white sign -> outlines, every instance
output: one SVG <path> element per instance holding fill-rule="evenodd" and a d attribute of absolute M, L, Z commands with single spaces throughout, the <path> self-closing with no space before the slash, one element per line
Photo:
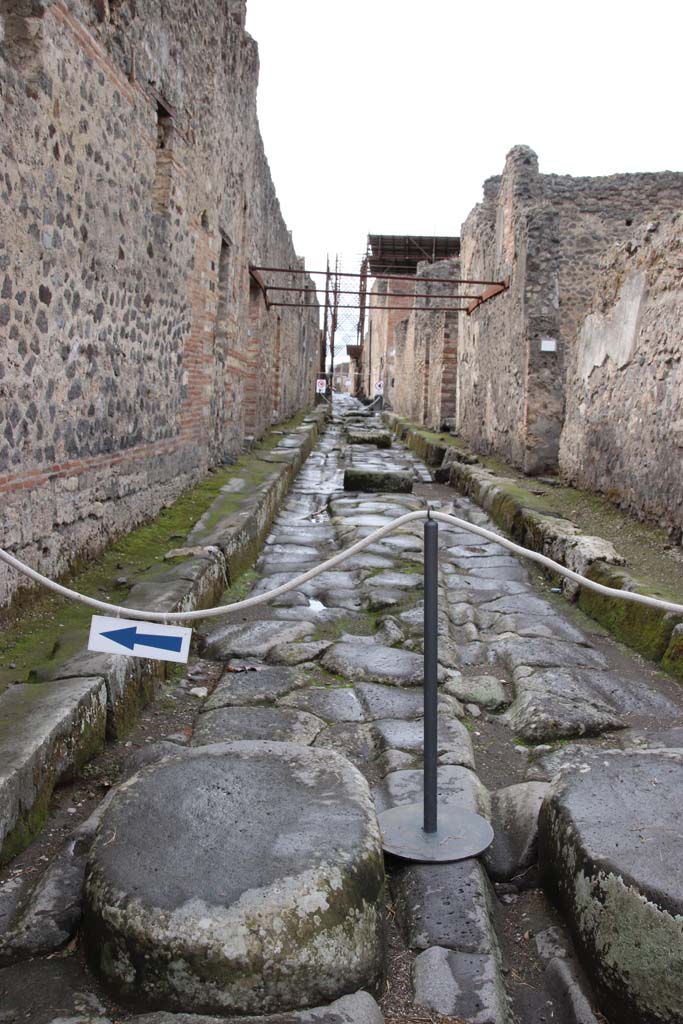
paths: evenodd
<path fill-rule="evenodd" d="M 350 387 L 352 383 L 351 378 L 346 378 L 345 381 L 345 385 L 346 387 Z"/>
<path fill-rule="evenodd" d="M 94 615 L 92 619 L 88 646 L 88 650 L 108 653 L 112 653 L 158 660 L 186 663 L 188 659 L 192 630 L 188 628 L 134 620 Z"/>
<path fill-rule="evenodd" d="M 327 389 L 327 382 L 325 378 L 316 378 L 316 393 L 324 395 Z"/>
<path fill-rule="evenodd" d="M 374 388 L 375 394 L 379 394 L 378 395 L 383 393 L 383 380 L 382 382 L 381 380 L 376 382 Z"/>
<path fill-rule="evenodd" d="M 553 338 L 541 338 L 540 343 L 540 348 L 541 352 L 556 352 L 557 348 L 557 340 Z"/>

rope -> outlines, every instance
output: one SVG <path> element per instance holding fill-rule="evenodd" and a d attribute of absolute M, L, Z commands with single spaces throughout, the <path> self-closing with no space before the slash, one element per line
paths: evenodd
<path fill-rule="evenodd" d="M 157 612 L 118 606 L 89 597 L 56 583 L 26 565 L 3 549 L 0 549 L 0 560 L 36 582 L 69 599 L 115 616 L 165 623 L 174 622 L 188 622 L 225 615 L 264 603 L 299 587 L 322 573 L 331 569 L 365 548 L 405 525 L 418 520 L 429 518 L 460 528 L 494 543 L 600 594 L 683 615 L 683 605 L 636 593 L 608 587 L 591 580 L 565 567 L 548 557 L 525 548 L 504 537 L 449 514 L 427 509 L 404 514 L 322 563 L 282 585 L 264 593 L 230 604 L 207 609 L 182 612 Z"/>

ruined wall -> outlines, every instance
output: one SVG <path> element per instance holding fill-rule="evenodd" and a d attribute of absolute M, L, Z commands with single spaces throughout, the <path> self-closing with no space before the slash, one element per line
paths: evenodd
<path fill-rule="evenodd" d="M 363 369 L 365 393 L 370 398 L 375 396 L 375 384 L 382 380 L 384 401 L 387 407 L 393 408 L 396 371 L 396 327 L 407 315 L 413 301 L 414 285 L 412 281 L 398 278 L 390 280 L 384 279 L 375 282 L 369 294 L 368 305 L 372 308 L 368 315 L 368 327 L 364 344 L 364 362 Z"/>
<path fill-rule="evenodd" d="M 153 514 L 212 466 L 238 453 L 247 435 L 259 436 L 273 420 L 284 418 L 312 399 L 318 340 L 318 309 L 267 311 L 259 294 L 250 289 L 248 263 L 299 267 L 272 183 L 256 120 L 257 48 L 244 29 L 244 2 L 201 0 L 4 0 L 0 25 L 0 91 L 2 148 L 0 270 L 0 523 L 3 545 L 51 575 Z M 0 605 L 7 602 L 17 581 L 1 569 Z"/>
<path fill-rule="evenodd" d="M 502 177 L 486 182 L 483 202 L 472 211 L 461 231 L 461 264 L 463 277 L 499 281 L 510 277 L 510 290 L 460 320 L 457 411 L 457 427 L 462 436 L 480 451 L 497 453 L 527 473 L 556 471 L 564 410 L 565 364 L 571 353 L 577 327 L 585 313 L 599 272 L 601 256 L 609 245 L 628 236 L 635 227 L 682 205 L 683 175 L 674 173 L 619 175 L 595 179 L 539 174 L 536 154 L 520 145 L 509 152 Z"/>
<path fill-rule="evenodd" d="M 637 232 L 628 242 L 612 249 L 603 261 L 587 316 L 582 323 L 567 365 L 567 408 L 560 449 L 560 467 L 563 478 L 580 487 L 599 491 L 637 515 L 668 527 L 679 544 L 683 525 L 683 288 L 683 212 Z"/>

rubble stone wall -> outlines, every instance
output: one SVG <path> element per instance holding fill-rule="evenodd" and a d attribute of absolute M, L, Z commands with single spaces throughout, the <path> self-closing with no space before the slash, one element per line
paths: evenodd
<path fill-rule="evenodd" d="M 567 362 L 566 413 L 560 448 L 560 468 L 563 479 L 576 486 L 601 492 L 639 516 L 666 526 L 679 544 L 683 527 L 683 294 L 683 203 L 681 213 L 645 227 L 605 255 L 587 316 L 583 320 Z"/>
<path fill-rule="evenodd" d="M 503 175 L 486 183 L 483 202 L 474 209 L 463 226 L 461 240 L 462 277 L 498 281 L 510 278 L 510 290 L 461 319 L 458 352 L 457 429 L 479 451 L 494 452 L 530 474 L 556 470 L 565 403 L 565 367 L 572 354 L 576 332 L 588 308 L 600 272 L 601 258 L 610 245 L 628 239 L 636 228 L 679 208 L 683 200 L 683 173 L 625 174 L 593 179 L 539 174 L 536 154 L 520 145 L 509 152 Z"/>
<path fill-rule="evenodd" d="M 266 311 L 260 292 L 250 286 L 249 263 L 301 268 L 282 218 L 256 119 L 257 47 L 244 30 L 244 0 L 116 0 L 6 0 L 0 20 L 0 85 L 2 164 L 0 179 L 0 521 L 2 544 L 42 571 L 55 574 L 159 510 L 214 465 L 239 453 L 245 441 L 312 400 L 318 345 L 318 307 Z M 7 603 L 18 581 L 0 568 L 0 605 Z M 302 277 L 292 275 L 276 283 L 301 287 Z"/>

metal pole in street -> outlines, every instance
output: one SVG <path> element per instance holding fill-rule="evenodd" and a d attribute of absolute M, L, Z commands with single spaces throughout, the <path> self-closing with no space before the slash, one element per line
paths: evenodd
<path fill-rule="evenodd" d="M 424 523 L 424 797 L 424 815 L 423 828 L 425 833 L 435 833 L 437 829 L 437 709 L 438 631 L 438 523 L 429 517 Z"/>

